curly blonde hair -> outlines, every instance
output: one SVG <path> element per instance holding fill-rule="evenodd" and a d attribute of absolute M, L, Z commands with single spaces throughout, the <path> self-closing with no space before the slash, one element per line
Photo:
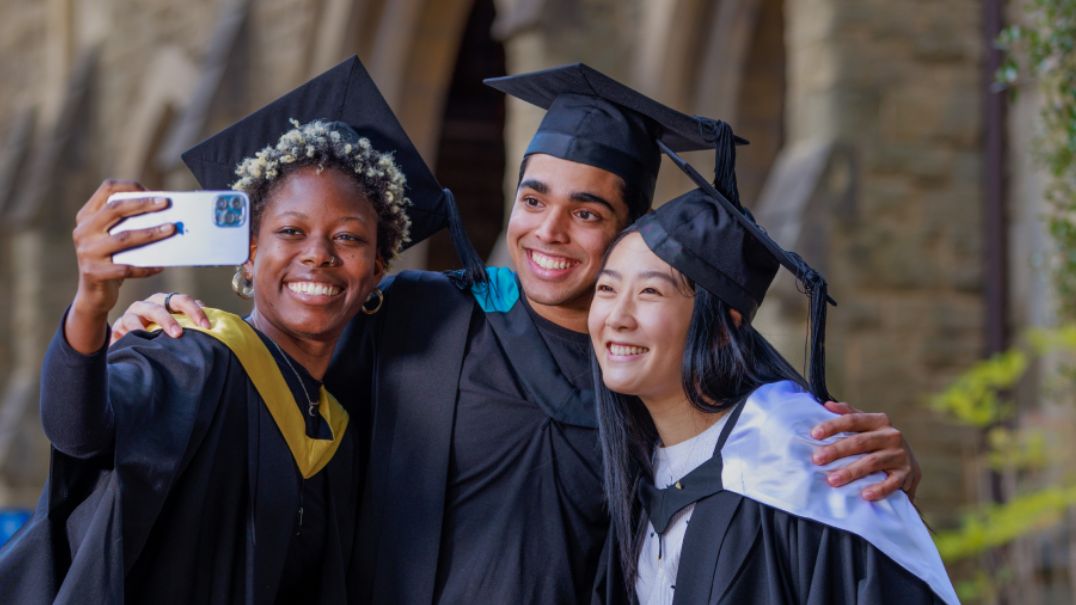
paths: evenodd
<path fill-rule="evenodd" d="M 378 256 L 386 263 L 392 260 L 409 240 L 411 222 L 405 210 L 411 203 L 405 194 L 406 177 L 390 152 L 381 152 L 373 148 L 369 140 L 344 123 L 316 120 L 303 124 L 293 119 L 290 123 L 295 127 L 281 136 L 275 146 L 270 146 L 241 161 L 235 171 L 239 179 L 232 185 L 233 189 L 246 192 L 251 200 L 251 226 L 256 230 L 266 201 L 274 189 L 289 174 L 300 167 L 334 168 L 353 177 L 372 204 L 378 217 L 377 246 Z"/>

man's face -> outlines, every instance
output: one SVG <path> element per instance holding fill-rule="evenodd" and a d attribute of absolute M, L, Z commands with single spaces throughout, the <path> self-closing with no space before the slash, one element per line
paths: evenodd
<path fill-rule="evenodd" d="M 525 295 L 541 314 L 541 307 L 560 307 L 587 312 L 604 251 L 620 230 L 628 224 L 629 211 L 622 195 L 622 178 L 603 169 L 542 154 L 531 155 L 518 187 L 507 229 L 507 243 Z"/>

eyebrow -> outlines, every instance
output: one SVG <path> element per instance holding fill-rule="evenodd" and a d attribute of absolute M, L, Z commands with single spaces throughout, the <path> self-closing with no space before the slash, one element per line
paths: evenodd
<path fill-rule="evenodd" d="M 280 217 L 291 216 L 303 219 L 308 219 L 310 216 L 302 212 L 292 210 L 283 212 L 278 215 Z M 341 217 L 340 221 L 353 221 L 363 223 L 367 223 L 366 218 L 360 215 L 350 215 Z"/>
<path fill-rule="evenodd" d="M 583 203 L 596 203 L 605 206 L 615 217 L 616 213 L 613 204 L 601 196 L 589 192 L 584 191 L 580 192 L 574 192 L 568 197 L 573 201 Z M 520 182 L 519 189 L 528 188 L 544 195 L 549 193 L 549 186 L 544 182 L 533 179 L 527 179 Z"/>
<path fill-rule="evenodd" d="M 653 278 L 668 282 L 668 283 L 674 287 L 678 287 L 679 285 L 675 279 L 667 273 L 660 271 L 644 271 L 638 274 L 640 278 Z M 607 269 L 602 269 L 599 275 L 602 276 L 608 276 L 614 279 L 622 279 L 622 275 L 618 271 Z"/>

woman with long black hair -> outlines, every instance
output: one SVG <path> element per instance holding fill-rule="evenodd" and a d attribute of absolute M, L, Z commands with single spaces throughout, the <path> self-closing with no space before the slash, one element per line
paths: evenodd
<path fill-rule="evenodd" d="M 822 444 L 809 435 L 810 428 L 831 415 L 819 402 L 829 399 L 823 373 L 824 310 L 829 299 L 824 280 L 796 255 L 781 250 L 736 203 L 708 187 L 687 193 L 639 220 L 612 245 L 597 283 L 588 323 L 596 358 L 599 427 L 604 460 L 605 487 L 612 523 L 596 600 L 608 603 L 955 603 L 957 598 L 926 528 L 905 494 L 899 492 L 875 503 L 861 499 L 860 490 L 869 477 L 834 490 L 826 483 L 825 469 L 806 464 L 811 449 Z M 812 368 L 807 381 L 751 326 L 752 318 L 780 264 L 792 269 L 812 298 Z M 735 178 L 726 178 L 723 189 L 735 193 Z"/>

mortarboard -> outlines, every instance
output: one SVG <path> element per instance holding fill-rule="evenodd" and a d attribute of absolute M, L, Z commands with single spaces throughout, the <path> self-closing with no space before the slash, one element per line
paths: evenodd
<path fill-rule="evenodd" d="M 735 156 L 731 128 L 723 122 L 717 125 L 720 140 L 726 141 L 726 150 L 718 150 L 719 161 L 723 159 L 726 164 L 718 167 L 718 173 L 727 179 L 716 188 L 664 143 L 658 142 L 663 151 L 697 183 L 697 188 L 670 201 L 638 220 L 636 227 L 652 251 L 694 282 L 742 313 L 746 322 L 751 320 L 780 267 L 785 266 L 802 283 L 810 299 L 810 352 L 808 380 L 811 391 L 820 401 L 832 399 L 825 382 L 824 342 L 827 304 L 837 304 L 829 295 L 826 280 L 796 253 L 783 250 L 740 204 L 729 199 L 736 199 L 734 176 L 730 181 L 727 175 L 734 172 Z M 730 196 L 718 188 L 732 191 Z"/>
<path fill-rule="evenodd" d="M 632 217 L 638 217 L 648 210 L 653 196 L 660 160 L 658 139 L 675 151 L 688 151 L 724 147 L 717 140 L 716 122 L 707 118 L 687 115 L 664 105 L 582 63 L 578 63 L 523 74 L 485 79 L 486 84 L 505 93 L 548 110 L 524 155 L 543 153 L 563 159 L 599 167 L 620 176 L 631 187 L 643 192 L 645 208 L 630 208 Z M 736 143 L 745 144 L 746 140 L 735 138 Z"/>
<path fill-rule="evenodd" d="M 236 179 L 235 169 L 241 161 L 268 146 L 275 145 L 280 136 L 292 128 L 291 120 L 306 123 L 317 119 L 343 123 L 370 141 L 371 146 L 381 152 L 392 152 L 407 180 L 407 194 L 412 203 L 406 210 L 411 222 L 409 246 L 422 241 L 446 226 L 450 228 L 454 246 L 464 265 L 467 278 L 478 281 L 485 280 L 484 265 L 467 238 L 462 227 L 453 195 L 447 188 L 442 188 L 399 123 L 395 115 L 358 58 L 353 56 L 221 131 L 183 153 L 182 158 L 202 186 L 207 189 L 228 189 Z"/>

